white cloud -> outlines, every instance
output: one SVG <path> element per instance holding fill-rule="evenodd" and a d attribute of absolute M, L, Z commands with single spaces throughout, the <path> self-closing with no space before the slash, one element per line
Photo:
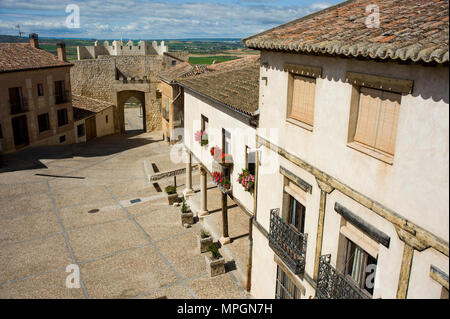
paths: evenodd
<path fill-rule="evenodd" d="M 258 1 L 252 0 L 240 4 L 205 2 L 178 3 L 130 0 L 131 1 L 113 0 L 101 1 L 97 0 L 85 1 L 45 0 L 30 1 L 18 0 L 1 0 L 0 5 L 2 11 L 1 16 L 3 21 L 0 25 L 0 33 L 14 34 L 14 25 L 20 24 L 26 32 L 37 32 L 49 36 L 68 35 L 81 37 L 85 36 L 101 38 L 115 38 L 119 36 L 148 39 L 155 38 L 211 37 L 243 37 L 251 35 L 329 6 L 324 2 L 316 3 L 305 6 L 287 6 L 275 5 L 269 0 Z M 80 6 L 81 24 L 81 29 L 64 29 L 64 24 L 66 17 L 65 8 L 68 3 L 76 3 Z"/>

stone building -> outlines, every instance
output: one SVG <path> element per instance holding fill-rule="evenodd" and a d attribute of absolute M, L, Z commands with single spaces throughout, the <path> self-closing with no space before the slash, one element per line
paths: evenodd
<path fill-rule="evenodd" d="M 160 111 L 161 97 L 157 92 L 160 73 L 178 64 L 184 62 L 187 58 L 187 53 L 171 52 L 165 52 L 168 50 L 149 50 L 142 54 L 137 54 L 133 48 L 126 54 L 116 55 L 105 54 L 99 51 L 88 58 L 73 62 L 74 66 L 71 70 L 71 77 L 73 92 L 78 95 L 82 95 L 114 104 L 114 129 L 116 134 L 125 132 L 124 111 L 124 104 L 132 97 L 137 98 L 143 107 L 143 128 L 147 132 L 161 128 L 161 115 Z"/>
<path fill-rule="evenodd" d="M 158 90 L 161 94 L 161 123 L 163 135 L 163 139 L 169 143 L 177 143 L 183 135 L 184 119 L 184 95 L 182 86 L 178 85 L 177 80 L 187 77 L 203 74 L 209 71 L 208 67 L 203 65 L 195 66 L 187 62 L 182 62 L 175 65 L 166 71 L 161 73 L 160 78 L 161 82 L 159 84 Z"/>
<path fill-rule="evenodd" d="M 74 143 L 73 126 L 73 116 L 71 100 L 71 90 L 70 69 L 72 65 L 66 61 L 64 43 L 58 43 L 58 57 L 39 48 L 38 34 L 30 34 L 30 43 L 0 43 L 0 151 L 11 152 L 30 146 Z"/>
<path fill-rule="evenodd" d="M 104 41 L 103 45 L 100 45 L 98 41 L 95 41 L 94 46 L 77 46 L 77 54 L 78 60 L 87 59 L 95 59 L 100 56 L 104 55 L 117 56 L 128 56 L 151 55 L 157 55 L 162 56 L 166 52 L 168 52 L 168 48 L 162 40 L 159 46 L 156 41 L 153 41 L 151 45 L 146 41 L 140 40 L 137 45 L 134 45 L 134 42 L 130 40 L 125 44 L 120 40 L 114 40 L 110 46 L 109 41 Z"/>
<path fill-rule="evenodd" d="M 255 217 L 252 280 L 252 295 L 260 298 L 448 298 L 449 244 L 449 92 L 448 1 L 419 1 L 395 0 L 378 1 L 381 27 L 367 27 L 367 6 L 373 3 L 368 0 L 348 1 L 242 40 L 247 47 L 261 51 L 259 125 L 256 131 L 256 144 L 262 164 L 258 169 L 257 213 Z"/>
<path fill-rule="evenodd" d="M 111 103 L 74 94 L 72 97 L 72 102 L 74 119 L 75 139 L 76 142 L 86 142 L 96 137 L 100 137 L 112 134 L 114 133 L 114 116 L 113 111 L 115 106 Z"/>

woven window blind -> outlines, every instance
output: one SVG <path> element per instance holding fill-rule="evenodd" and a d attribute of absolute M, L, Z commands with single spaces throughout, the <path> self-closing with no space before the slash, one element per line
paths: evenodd
<path fill-rule="evenodd" d="M 290 112 L 289 117 L 293 118 L 300 121 L 312 126 L 314 121 L 314 111 L 315 89 L 315 79 L 313 78 L 306 77 L 295 75 L 293 77 L 293 90 L 292 103 Z"/>
<path fill-rule="evenodd" d="M 398 118 L 400 107 L 401 94 L 366 88 L 362 87 L 360 90 L 360 95 L 358 115 L 356 130 L 354 140 L 377 150 L 393 155 L 395 150 L 395 144 Z"/>

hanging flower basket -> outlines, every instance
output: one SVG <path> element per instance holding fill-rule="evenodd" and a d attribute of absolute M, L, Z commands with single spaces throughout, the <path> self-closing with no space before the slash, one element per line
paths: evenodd
<path fill-rule="evenodd" d="M 208 144 L 208 135 L 205 130 L 200 130 L 196 132 L 195 131 L 194 137 L 196 142 L 197 142 L 202 146 L 204 146 Z"/>
<path fill-rule="evenodd" d="M 214 180 L 215 183 L 222 186 L 225 189 L 230 189 L 231 184 L 229 179 L 223 174 L 220 172 L 214 171 L 216 172 L 212 172 L 212 176 Z"/>
<path fill-rule="evenodd" d="M 232 166 L 233 164 L 233 159 L 231 154 L 223 153 L 222 149 L 216 146 L 210 148 L 210 153 L 213 157 L 216 162 L 223 166 L 228 167 Z"/>
<path fill-rule="evenodd" d="M 254 187 L 255 179 L 254 175 L 252 175 L 248 169 L 242 169 L 242 174 L 241 172 L 238 176 L 237 182 L 243 186 L 245 191 L 249 192 L 253 191 Z"/>

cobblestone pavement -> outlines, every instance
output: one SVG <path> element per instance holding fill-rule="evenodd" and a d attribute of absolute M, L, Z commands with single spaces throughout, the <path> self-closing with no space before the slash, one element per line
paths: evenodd
<path fill-rule="evenodd" d="M 149 160 L 157 165 L 169 162 L 169 147 L 161 141 L 161 132 L 137 134 L 115 135 L 92 140 L 85 144 L 35 148 L 5 156 L 6 167 L 0 169 L 0 298 L 246 298 L 245 293 L 232 270 L 211 279 L 207 274 L 204 254 L 200 254 L 197 244 L 198 224 L 191 228 L 184 228 L 180 223 L 179 208 L 167 206 L 165 194 L 158 191 L 152 183 L 147 182 L 144 172 L 144 161 Z M 66 279 L 69 274 L 65 268 L 71 264 L 78 264 L 81 276 L 81 288 L 66 288 Z M 180 195 L 184 185 L 181 176 L 177 182 Z M 168 181 L 159 181 L 160 189 L 164 188 Z M 198 176 L 194 174 L 194 184 L 199 185 Z"/>

